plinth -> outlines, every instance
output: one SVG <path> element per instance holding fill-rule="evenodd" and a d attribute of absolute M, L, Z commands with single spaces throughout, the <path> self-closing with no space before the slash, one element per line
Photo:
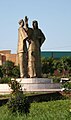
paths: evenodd
<path fill-rule="evenodd" d="M 45 92 L 49 90 L 50 89 L 58 89 L 60 87 L 59 84 L 55 85 L 53 84 L 53 80 L 52 79 L 44 78 L 17 78 L 19 79 L 15 79 L 21 84 L 22 88 L 22 90 L 28 92 L 41 92 L 39 91 L 44 92 Z"/>

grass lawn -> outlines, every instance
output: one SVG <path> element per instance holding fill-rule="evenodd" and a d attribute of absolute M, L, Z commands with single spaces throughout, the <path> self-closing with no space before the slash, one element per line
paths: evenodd
<path fill-rule="evenodd" d="M 17 113 L 17 115 L 13 114 L 11 114 L 8 110 L 6 105 L 0 107 L 0 120 L 71 120 L 71 112 L 69 111 L 71 107 L 71 101 L 69 100 L 58 100 L 54 101 L 45 102 L 41 102 L 37 103 L 39 102 L 35 103 L 37 102 L 31 103 L 30 112 L 27 116 L 25 115 L 21 115 Z"/>

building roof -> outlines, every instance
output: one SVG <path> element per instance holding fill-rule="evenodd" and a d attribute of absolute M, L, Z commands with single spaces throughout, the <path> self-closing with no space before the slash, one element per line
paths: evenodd
<path fill-rule="evenodd" d="M 41 54 L 42 58 L 43 57 L 49 58 L 47 57 L 60 58 L 66 56 L 70 56 L 71 58 L 71 51 L 42 51 Z"/>

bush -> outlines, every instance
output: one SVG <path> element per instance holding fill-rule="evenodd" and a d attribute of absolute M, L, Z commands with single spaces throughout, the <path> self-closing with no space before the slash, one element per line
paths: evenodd
<path fill-rule="evenodd" d="M 71 92 L 71 82 L 67 82 L 63 84 L 62 87 L 65 88 L 65 91 Z"/>
<path fill-rule="evenodd" d="M 13 70 L 12 71 L 12 76 L 15 78 L 19 78 L 20 76 L 20 70 L 19 66 L 14 66 Z"/>
<path fill-rule="evenodd" d="M 14 67 L 14 63 L 11 61 L 7 61 L 3 64 L 2 68 L 2 72 L 4 77 L 12 77 L 12 71 Z"/>
<path fill-rule="evenodd" d="M 52 79 L 53 77 L 53 83 L 60 83 L 60 77 L 53 76 Z"/>
<path fill-rule="evenodd" d="M 30 103 L 29 105 L 28 97 L 27 97 L 20 92 L 15 93 L 17 94 L 11 96 L 11 99 L 10 97 L 8 104 L 7 102 L 8 109 L 12 112 L 18 112 L 27 114 L 29 111 Z"/>
<path fill-rule="evenodd" d="M 8 102 L 7 104 L 8 108 L 11 112 L 18 112 L 27 114 L 29 111 L 30 104 L 28 98 L 29 97 L 26 97 L 23 93 L 21 86 L 15 79 L 13 82 L 12 80 L 10 85 L 9 83 L 9 85 L 13 91 L 11 95 L 11 97 Z"/>
<path fill-rule="evenodd" d="M 5 83 L 9 83 L 11 80 L 11 78 L 9 77 L 4 77 L 0 79 L 0 84 Z"/>
<path fill-rule="evenodd" d="M 2 78 L 3 77 L 2 66 L 0 66 L 0 78 Z"/>
<path fill-rule="evenodd" d="M 12 93 L 13 94 L 14 94 L 20 91 L 23 92 L 20 84 L 15 80 L 11 80 L 9 84 L 9 87 L 13 90 Z"/>

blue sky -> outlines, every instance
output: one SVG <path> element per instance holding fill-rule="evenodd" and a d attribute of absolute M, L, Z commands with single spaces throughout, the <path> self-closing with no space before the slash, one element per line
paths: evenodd
<path fill-rule="evenodd" d="M 18 35 L 18 26 L 19 28 L 18 22 L 22 17 L 23 19 L 25 15 L 27 15 L 29 19 L 29 27 L 32 27 L 32 22 L 33 20 L 37 20 L 39 23 L 39 28 L 42 30 L 46 37 L 46 40 L 42 47 L 42 50 L 47 50 L 45 51 L 54 50 L 64 51 L 63 50 L 71 51 L 71 0 L 0 0 L 0 50 L 7 49 L 11 49 L 12 53 L 16 53 L 17 49 Z"/>

